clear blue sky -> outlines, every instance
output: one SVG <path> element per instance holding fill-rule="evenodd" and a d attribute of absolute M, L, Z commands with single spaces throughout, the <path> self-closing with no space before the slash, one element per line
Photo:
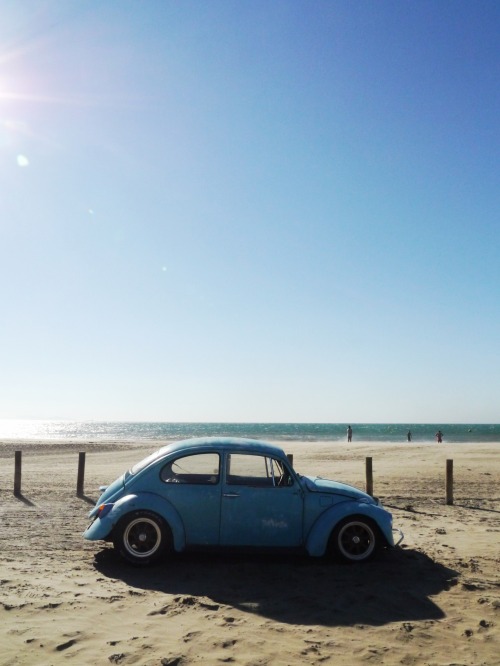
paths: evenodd
<path fill-rule="evenodd" d="M 500 422 L 500 84 L 500 4 L 495 0 L 336 0 L 144 0 L 0 0 L 0 417 L 179 421 Z"/>

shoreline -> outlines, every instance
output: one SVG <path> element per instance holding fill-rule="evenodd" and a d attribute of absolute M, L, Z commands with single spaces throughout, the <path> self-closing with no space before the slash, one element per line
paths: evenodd
<path fill-rule="evenodd" d="M 100 446 L 108 448 L 113 446 L 135 448 L 149 447 L 155 450 L 171 443 L 192 438 L 174 437 L 157 439 L 136 437 L 131 439 L 117 438 L 95 438 L 91 439 L 87 437 L 77 438 L 23 438 L 0 438 L 0 456 L 3 450 L 11 450 L 15 447 L 20 448 L 50 448 L 73 449 L 77 447 L 87 447 L 94 449 Z M 446 441 L 446 439 L 440 444 L 431 439 L 420 440 L 416 439 L 410 442 L 405 440 L 375 439 L 354 439 L 350 443 L 343 439 L 280 438 L 267 437 L 262 439 L 284 449 L 287 445 L 320 446 L 348 447 L 355 446 L 400 446 L 409 448 L 417 446 L 431 446 L 436 447 L 457 446 L 489 446 L 496 447 L 500 446 L 500 439 L 488 440 Z M 217 436 L 207 436 L 217 440 Z"/>
<path fill-rule="evenodd" d="M 149 441 L 159 446 L 163 443 L 198 437 L 240 437 L 268 441 L 275 441 L 284 445 L 288 442 L 298 441 L 316 443 L 347 443 L 346 425 L 337 423 L 221 423 L 214 422 L 196 423 L 146 422 L 47 421 L 5 421 L 0 419 L 0 442 L 11 443 L 25 441 L 41 443 L 55 441 L 93 443 L 110 441 L 129 444 L 141 441 Z M 437 430 L 444 432 L 444 442 L 455 444 L 491 443 L 500 441 L 500 424 L 456 424 L 448 423 L 432 424 L 428 423 L 410 424 L 380 424 L 353 423 L 353 442 L 369 441 L 375 443 L 407 443 L 407 432 L 411 429 L 413 444 L 435 443 Z"/>

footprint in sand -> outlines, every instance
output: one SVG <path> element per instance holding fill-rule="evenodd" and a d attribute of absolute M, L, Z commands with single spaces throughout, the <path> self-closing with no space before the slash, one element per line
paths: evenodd
<path fill-rule="evenodd" d="M 74 639 L 70 639 L 70 640 L 64 643 L 57 645 L 56 648 L 57 651 L 62 651 L 67 649 L 71 647 L 76 644 L 77 641 Z"/>

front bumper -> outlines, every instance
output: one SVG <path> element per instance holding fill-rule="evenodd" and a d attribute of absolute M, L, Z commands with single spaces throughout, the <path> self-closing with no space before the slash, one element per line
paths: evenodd
<path fill-rule="evenodd" d="M 394 542 L 394 547 L 396 547 L 400 545 L 404 539 L 404 534 L 401 529 L 397 528 L 393 528 L 392 531 L 392 532 L 397 534 L 399 535 L 399 539 L 398 540 Z"/>

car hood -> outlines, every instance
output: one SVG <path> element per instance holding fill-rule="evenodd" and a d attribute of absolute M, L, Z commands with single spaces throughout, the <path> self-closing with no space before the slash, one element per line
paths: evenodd
<path fill-rule="evenodd" d="M 370 495 L 359 489 L 347 484 L 318 477 L 303 476 L 302 479 L 310 492 L 317 492 L 331 494 L 342 495 L 349 499 L 360 500 L 372 504 L 376 504 L 376 501 Z"/>

